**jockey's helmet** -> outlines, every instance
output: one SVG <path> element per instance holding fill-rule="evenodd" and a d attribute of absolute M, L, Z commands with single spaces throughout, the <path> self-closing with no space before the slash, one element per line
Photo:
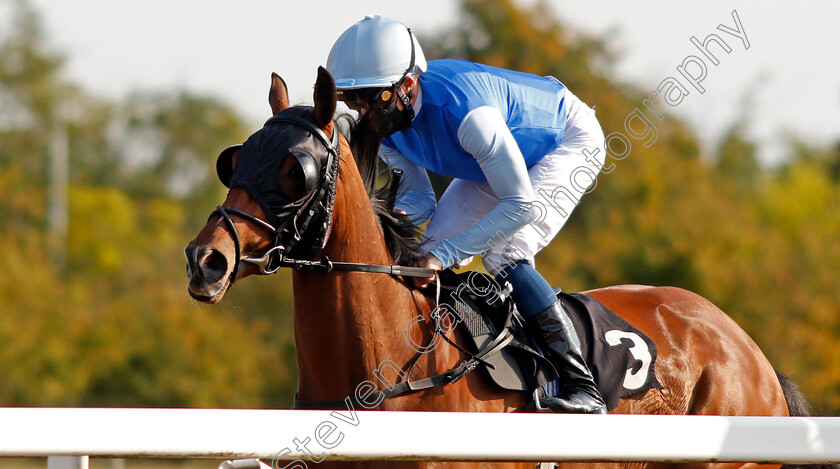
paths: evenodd
<path fill-rule="evenodd" d="M 364 88 L 379 88 L 390 87 L 401 81 L 405 76 L 422 74 L 426 69 L 426 59 L 416 38 L 406 26 L 399 22 L 390 18 L 376 15 L 366 17 L 349 28 L 336 41 L 329 54 L 326 67 L 333 77 L 338 90 L 348 90 Z"/>

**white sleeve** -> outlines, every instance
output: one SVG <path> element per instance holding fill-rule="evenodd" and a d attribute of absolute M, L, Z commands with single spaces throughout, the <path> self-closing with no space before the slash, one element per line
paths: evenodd
<path fill-rule="evenodd" d="M 494 245 L 507 239 L 520 229 L 532 221 L 535 195 L 528 173 L 524 158 L 501 113 L 493 107 L 485 106 L 476 109 L 467 114 L 459 127 L 458 138 L 462 147 L 475 157 L 491 188 L 501 202 L 473 226 L 461 233 L 441 242 L 432 252 L 447 267 L 464 258 L 484 252 Z"/>
<path fill-rule="evenodd" d="M 419 225 L 430 218 L 436 206 L 436 197 L 426 170 L 408 159 L 397 150 L 382 144 L 379 151 L 379 155 L 390 168 L 400 168 L 404 173 L 397 196 L 397 200 L 394 208 L 404 210 L 414 225 Z"/>

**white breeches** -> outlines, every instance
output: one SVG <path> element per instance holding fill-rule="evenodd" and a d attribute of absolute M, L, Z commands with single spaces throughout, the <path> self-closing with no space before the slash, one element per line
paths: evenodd
<path fill-rule="evenodd" d="M 535 220 L 505 239 L 501 233 L 499 239 L 491 242 L 488 250 L 480 255 L 489 273 L 495 275 L 507 264 L 520 260 L 528 260 L 533 263 L 535 254 L 547 245 L 562 228 L 584 194 L 594 189 L 597 177 L 605 160 L 604 135 L 594 111 L 566 89 L 567 120 L 563 143 L 528 169 L 530 180 L 536 194 L 536 204 L 539 214 Z M 424 250 L 428 252 L 434 249 L 440 241 L 458 234 L 471 227 L 500 202 L 487 183 L 455 179 L 444 192 L 426 228 Z"/>

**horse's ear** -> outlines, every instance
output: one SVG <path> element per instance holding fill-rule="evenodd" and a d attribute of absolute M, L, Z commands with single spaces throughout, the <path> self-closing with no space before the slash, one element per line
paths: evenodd
<path fill-rule="evenodd" d="M 323 129 L 329 124 L 332 119 L 336 109 L 336 88 L 332 77 L 328 71 L 323 67 L 319 67 L 317 80 L 315 86 L 313 98 L 315 103 L 314 110 L 316 120 Z"/>
<path fill-rule="evenodd" d="M 272 81 L 268 99 L 273 115 L 277 114 L 281 111 L 289 107 L 289 103 L 288 90 L 285 81 L 276 73 L 272 72 L 271 79 Z"/>

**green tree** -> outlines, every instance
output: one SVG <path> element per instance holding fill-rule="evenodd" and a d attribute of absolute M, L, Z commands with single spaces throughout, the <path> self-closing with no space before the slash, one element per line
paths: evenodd
<path fill-rule="evenodd" d="M 717 173 L 724 179 L 737 186 L 740 193 L 750 193 L 754 191 L 758 182 L 758 178 L 761 174 L 761 169 L 759 165 L 757 154 L 757 145 L 744 137 L 746 130 L 746 123 L 740 122 L 730 127 L 724 134 L 718 146 Z"/>
<path fill-rule="evenodd" d="M 0 265 L 0 363 L 5 377 L 0 384 L 1 405 L 99 405 L 251 407 L 289 405 L 295 384 L 290 321 L 290 293 L 287 282 L 242 287 L 242 306 L 203 307 L 188 298 L 184 273 L 183 247 L 225 193 L 213 174 L 213 161 L 223 147 L 245 139 L 243 122 L 229 107 L 214 98 L 175 91 L 153 96 L 136 96 L 124 102 L 108 102 L 61 80 L 62 57 L 46 44 L 38 14 L 25 0 L 14 3 L 14 18 L 0 45 L 0 142 L 0 190 L 4 202 L 0 207 Z M 69 152 L 69 220 L 63 265 L 57 264 L 47 251 L 47 165 L 51 134 L 56 125 L 63 127 Z M 263 300 L 260 304 L 249 303 L 252 296 Z M 154 151 L 144 156 L 143 144 Z"/>
<path fill-rule="evenodd" d="M 0 382 L 0 405 L 289 406 L 296 385 L 290 273 L 249 280 L 233 289 L 222 306 L 205 307 L 187 299 L 182 249 L 225 193 L 214 174 L 213 161 L 223 147 L 244 140 L 247 130 L 233 111 L 218 99 L 179 91 L 137 95 L 121 103 L 100 99 L 60 79 L 62 56 L 47 45 L 37 12 L 24 0 L 15 2 L 15 20 L 0 43 L 0 190 L 0 266 L 0 364 L 7 378 Z M 775 170 L 757 164 L 756 145 L 746 134 L 747 120 L 738 120 L 722 138 L 712 159 L 701 159 L 696 133 L 672 114 L 654 122 L 659 138 L 647 148 L 634 138 L 631 153 L 602 175 L 560 234 L 538 257 L 539 268 L 551 282 L 570 291 L 623 283 L 673 284 L 699 292 L 730 314 L 753 336 L 777 368 L 792 375 L 822 413 L 840 413 L 840 353 L 834 345 L 840 335 L 840 294 L 837 289 L 840 188 L 838 147 L 812 146 L 792 137 L 786 162 Z M 624 131 L 626 117 L 639 107 L 650 91 L 615 79 L 614 56 L 604 39 L 587 36 L 557 20 L 543 2 L 524 9 L 509 0 L 463 0 L 463 21 L 434 39 L 422 38 L 428 57 L 458 57 L 559 78 L 596 111 L 606 134 Z M 56 265 L 47 252 L 47 154 L 52 126 L 65 122 L 70 161 L 69 222 L 64 266 Z"/>

